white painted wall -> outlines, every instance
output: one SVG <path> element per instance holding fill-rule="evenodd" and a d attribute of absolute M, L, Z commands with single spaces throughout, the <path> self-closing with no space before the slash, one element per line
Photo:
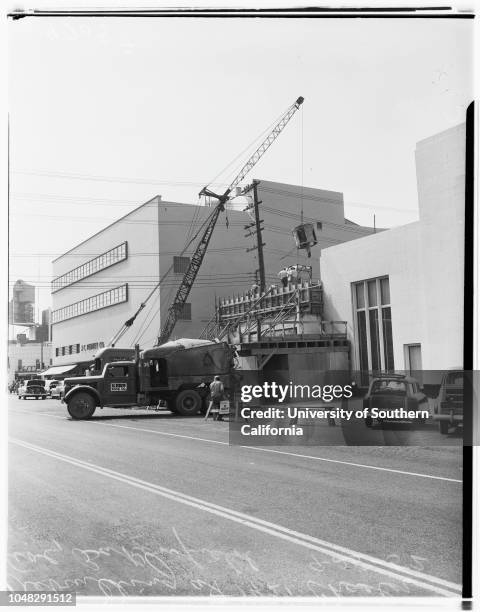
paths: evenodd
<path fill-rule="evenodd" d="M 465 148 L 465 125 L 460 125 L 418 143 L 416 150 L 416 161 L 420 216 L 420 221 L 323 250 L 320 262 L 326 308 L 324 318 L 348 321 L 348 334 L 355 345 L 351 283 L 388 274 L 390 283 L 395 370 L 405 370 L 404 344 L 421 343 L 423 370 L 442 370 L 461 366 L 463 362 L 463 307 Z M 358 369 L 358 358 L 354 352 L 352 367 Z"/>

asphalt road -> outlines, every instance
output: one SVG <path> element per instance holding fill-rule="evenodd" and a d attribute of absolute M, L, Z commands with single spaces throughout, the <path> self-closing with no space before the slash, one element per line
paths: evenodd
<path fill-rule="evenodd" d="M 75 590 L 79 595 L 178 596 L 258 596 L 263 595 L 321 597 L 356 596 L 460 596 L 462 545 L 462 447 L 442 446 L 443 438 L 432 433 L 429 447 L 283 447 L 253 448 L 228 445 L 228 423 L 142 411 L 98 410 L 90 421 L 71 421 L 64 405 L 54 400 L 19 400 L 12 395 L 9 413 L 9 545 L 8 584 L 14 590 Z"/>

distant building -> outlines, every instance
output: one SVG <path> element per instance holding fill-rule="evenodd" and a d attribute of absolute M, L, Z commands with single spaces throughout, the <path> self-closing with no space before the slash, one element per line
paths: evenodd
<path fill-rule="evenodd" d="M 212 211 L 211 207 L 163 201 L 158 195 L 53 261 L 52 302 L 52 337 L 54 365 L 89 363 L 98 349 L 106 345 L 127 319 L 133 315 L 152 290 L 153 295 L 132 326 L 117 345 L 128 348 L 138 342 L 141 347 L 152 346 L 156 340 L 166 313 L 198 242 L 201 225 Z M 360 226 L 344 218 L 343 193 L 266 181 L 258 181 L 259 208 L 263 229 L 264 255 L 267 284 L 277 282 L 279 269 L 292 264 L 312 265 L 313 279 L 319 279 L 319 250 L 331 245 L 353 240 L 371 234 L 373 229 Z M 250 201 L 248 193 L 231 203 L 219 219 L 197 279 L 174 330 L 173 337 L 198 337 L 214 314 L 216 299 L 242 291 L 259 281 L 255 234 L 247 227 L 253 220 L 253 209 L 244 210 Z M 297 251 L 291 230 L 300 223 L 302 210 L 304 221 L 314 224 L 318 242 L 312 249 L 311 259 L 302 251 Z M 188 242 L 186 253 L 180 254 Z M 161 278 L 161 288 L 155 288 Z"/>
<path fill-rule="evenodd" d="M 22 280 L 17 280 L 14 285 L 12 293 L 13 295 L 9 303 L 9 321 L 10 325 L 25 326 L 35 325 L 34 317 L 35 307 L 35 287 Z"/>
<path fill-rule="evenodd" d="M 47 309 L 42 311 L 42 323 L 29 327 L 28 332 L 28 338 L 30 341 L 45 342 L 51 342 L 51 325 L 50 321 L 51 315 L 51 309 Z"/>
<path fill-rule="evenodd" d="M 29 341 L 25 334 L 19 334 L 16 341 L 9 341 L 8 348 L 7 366 L 8 370 L 8 384 L 15 380 L 33 378 L 37 377 L 47 368 L 51 365 L 52 361 L 51 343 L 47 342 L 43 342 Z"/>
<path fill-rule="evenodd" d="M 328 319 L 342 319 L 348 321 L 348 334 L 353 344 L 352 367 L 358 370 L 385 371 L 401 371 L 440 370 L 462 367 L 463 361 L 464 248 L 465 230 L 465 125 L 462 124 L 419 142 L 415 148 L 419 209 L 419 221 L 353 242 L 330 247 L 322 252 L 322 278 L 324 285 L 325 314 Z"/>

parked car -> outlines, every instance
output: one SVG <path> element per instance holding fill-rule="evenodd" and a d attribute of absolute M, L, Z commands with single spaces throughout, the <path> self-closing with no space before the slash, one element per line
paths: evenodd
<path fill-rule="evenodd" d="M 434 405 L 433 414 L 433 419 L 438 422 L 440 433 L 444 435 L 449 434 L 449 428 L 455 426 L 463 425 L 464 399 L 464 387 L 465 379 L 463 370 L 448 371 L 443 375 L 439 393 Z"/>
<path fill-rule="evenodd" d="M 380 425 L 384 422 L 401 423 L 413 423 L 424 424 L 427 416 L 418 417 L 403 416 L 399 417 L 395 416 L 395 409 L 401 409 L 405 412 L 424 410 L 428 412 L 428 398 L 422 391 L 419 383 L 415 378 L 405 375 L 389 374 L 376 377 L 371 382 L 366 396 L 363 401 L 363 407 L 367 410 L 365 421 L 366 427 L 372 427 L 375 422 Z"/>
<path fill-rule="evenodd" d="M 17 393 L 18 399 L 24 399 L 24 400 L 28 397 L 33 397 L 36 399 L 41 398 L 42 400 L 46 399 L 47 395 L 45 388 L 45 381 L 40 379 L 33 379 L 31 380 L 27 380 L 18 388 Z"/>
<path fill-rule="evenodd" d="M 64 396 L 65 392 L 64 387 L 64 381 L 58 381 L 58 383 L 51 391 L 51 398 L 53 399 L 57 399 L 61 400 Z"/>
<path fill-rule="evenodd" d="M 58 380 L 53 379 L 51 380 L 46 380 L 45 383 L 45 388 L 47 392 L 47 395 L 51 396 L 51 393 L 54 388 L 58 385 L 60 381 Z"/>

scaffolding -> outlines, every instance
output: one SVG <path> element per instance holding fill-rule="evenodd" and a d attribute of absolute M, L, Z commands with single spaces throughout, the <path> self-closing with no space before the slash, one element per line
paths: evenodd
<path fill-rule="evenodd" d="M 296 338 L 323 339 L 327 336 L 342 338 L 346 338 L 346 321 L 323 321 L 323 293 L 321 283 L 304 282 L 290 283 L 285 286 L 273 285 L 262 295 L 257 287 L 240 295 L 222 299 L 217 302 L 214 316 L 208 323 L 201 335 L 201 338 L 223 340 L 238 344 L 272 338 Z"/>

